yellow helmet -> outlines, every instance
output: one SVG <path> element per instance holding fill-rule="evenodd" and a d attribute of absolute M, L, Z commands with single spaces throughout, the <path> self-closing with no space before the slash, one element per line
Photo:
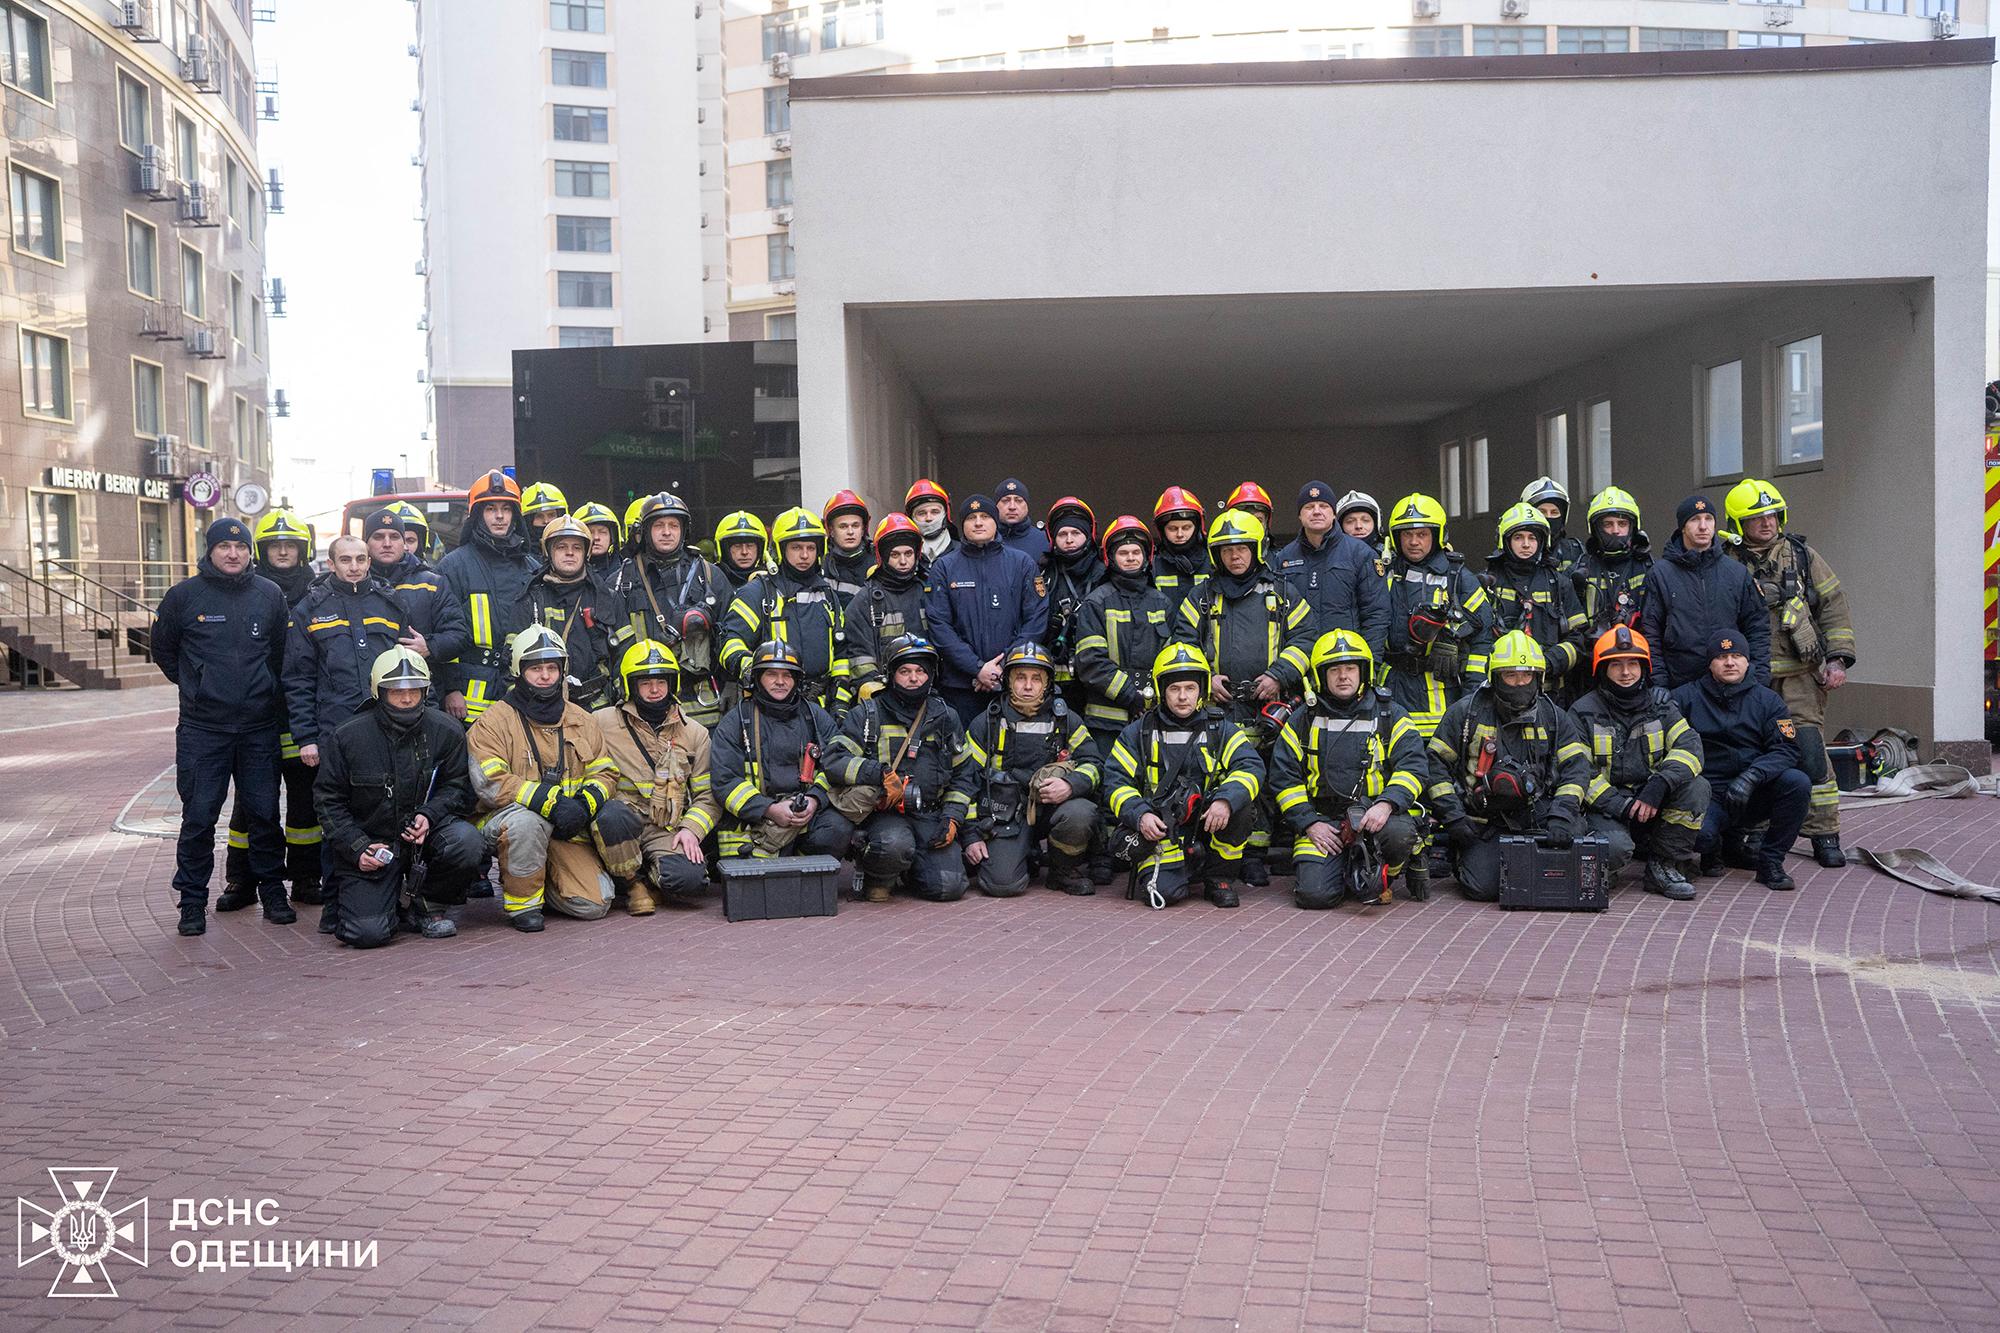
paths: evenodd
<path fill-rule="evenodd" d="M 1156 693 L 1163 695 L 1166 684 L 1174 680 L 1185 679 L 1196 679 L 1205 697 L 1209 689 L 1211 677 L 1210 664 L 1199 647 L 1182 643 L 1170 643 L 1157 654 L 1152 667 L 1152 679 Z"/>
<path fill-rule="evenodd" d="M 397 515 L 404 525 L 406 531 L 412 527 L 421 529 L 428 536 L 430 525 L 426 516 L 417 506 L 407 501 L 397 500 L 385 506 L 391 512 Z"/>
<path fill-rule="evenodd" d="M 538 482 L 528 486 L 522 493 L 521 504 L 524 516 L 531 517 L 543 514 L 564 514 L 568 512 L 568 503 L 562 491 L 551 483 Z"/>
<path fill-rule="evenodd" d="M 1362 667 L 1362 679 L 1365 687 L 1372 674 L 1374 661 L 1370 647 L 1360 635 L 1348 629 L 1335 629 L 1320 636 L 1313 645 L 1310 658 L 1311 676 L 1316 686 L 1323 685 L 1326 670 L 1334 664 L 1355 663 Z"/>
<path fill-rule="evenodd" d="M 681 669 L 677 657 L 669 646 L 658 641 L 648 639 L 639 641 L 626 650 L 621 660 L 619 670 L 626 698 L 636 698 L 634 686 L 637 681 L 644 678 L 661 677 L 668 679 L 670 693 L 678 693 Z"/>
<path fill-rule="evenodd" d="M 1725 497 L 1725 511 L 1730 531 L 1740 536 L 1743 519 L 1766 514 L 1776 514 L 1782 530 L 1787 518 L 1787 505 L 1782 493 L 1768 480 L 1746 478 L 1731 489 Z"/>
<path fill-rule="evenodd" d="M 770 541 L 781 553 L 785 544 L 796 541 L 811 541 L 823 550 L 826 542 L 826 529 L 819 515 L 802 507 L 793 507 L 782 512 L 773 521 L 770 531 Z"/>
<path fill-rule="evenodd" d="M 632 500 L 625 509 L 622 520 L 623 536 L 626 541 L 636 541 L 638 520 L 642 509 L 652 497 L 651 495 L 641 495 Z"/>
<path fill-rule="evenodd" d="M 1592 497 L 1587 510 L 1587 521 L 1593 529 L 1599 517 L 1622 515 L 1629 518 L 1635 530 L 1641 526 L 1641 517 L 1638 502 L 1630 493 L 1616 486 L 1608 486 Z"/>
<path fill-rule="evenodd" d="M 1497 539 L 1503 555 L 1512 534 L 1525 528 L 1535 529 L 1539 535 L 1542 549 L 1547 550 L 1551 532 L 1549 520 L 1535 505 L 1524 501 L 1512 505 L 1500 516 L 1497 526 Z"/>
<path fill-rule="evenodd" d="M 271 510 L 257 521 L 253 535 L 254 556 L 261 559 L 268 544 L 279 541 L 292 541 L 300 543 L 306 554 L 310 554 L 312 543 L 312 533 L 290 510 L 280 508 Z"/>
<path fill-rule="evenodd" d="M 1512 630 L 1498 637 L 1488 659 L 1488 677 L 1497 676 L 1501 671 L 1526 669 L 1541 673 L 1546 672 L 1547 662 L 1541 646 L 1523 630 Z"/>
<path fill-rule="evenodd" d="M 567 662 L 567 650 L 561 637 L 546 625 L 534 624 L 516 633 L 509 639 L 510 664 L 513 674 L 518 678 L 526 664 L 547 661 Z"/>
<path fill-rule="evenodd" d="M 378 698 L 384 688 L 416 688 L 428 690 L 433 682 L 429 667 L 425 659 L 410 648 L 398 645 L 381 653 L 375 658 L 370 671 L 370 683 L 371 695 Z"/>
<path fill-rule="evenodd" d="M 1263 558 L 1266 532 L 1263 522 L 1252 513 L 1239 509 L 1229 509 L 1218 515 L 1208 529 L 1207 546 L 1212 555 L 1227 546 L 1246 545 L 1252 548 L 1255 558 Z"/>
<path fill-rule="evenodd" d="M 1439 546 L 1444 545 L 1447 519 L 1445 509 L 1437 499 L 1422 493 L 1412 493 L 1400 499 L 1393 505 L 1389 516 L 1388 529 L 1392 536 L 1402 530 L 1424 527 L 1433 528 Z"/>
<path fill-rule="evenodd" d="M 618 517 L 608 506 L 592 501 L 583 503 L 571 511 L 571 516 L 587 527 L 602 525 L 612 528 L 614 543 L 620 534 L 621 525 Z"/>
<path fill-rule="evenodd" d="M 715 546 L 718 557 L 722 556 L 727 543 L 749 540 L 757 543 L 759 560 L 767 559 L 769 555 L 770 536 L 762 521 L 746 510 L 738 510 L 724 515 L 715 531 Z"/>
<path fill-rule="evenodd" d="M 589 550 L 591 538 L 588 528 L 571 515 L 563 514 L 546 525 L 541 535 L 541 545 L 545 553 L 551 551 L 553 544 L 558 538 L 567 537 L 575 538 L 583 543 L 587 555 Z"/>

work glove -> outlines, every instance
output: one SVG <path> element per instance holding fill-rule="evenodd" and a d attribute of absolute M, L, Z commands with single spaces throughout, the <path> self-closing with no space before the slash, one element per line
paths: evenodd
<path fill-rule="evenodd" d="M 892 770 L 882 773 L 880 780 L 884 793 L 880 808 L 885 811 L 901 809 L 908 780 L 901 774 Z"/>
<path fill-rule="evenodd" d="M 1724 804 L 1733 821 L 1740 821 L 1746 813 L 1749 802 L 1754 793 L 1757 784 L 1752 776 L 1746 773 L 1737 777 L 1726 790 L 1724 797 Z"/>
<path fill-rule="evenodd" d="M 1444 831 L 1451 845 L 1455 848 L 1462 849 L 1476 845 L 1481 841 L 1478 827 L 1469 819 L 1461 816 L 1447 821 L 1444 827 Z"/>
<path fill-rule="evenodd" d="M 1658 809 L 1663 808 L 1668 798 L 1669 784 L 1663 776 L 1655 774 L 1641 787 L 1636 795 L 1636 799 L 1640 802 Z"/>
<path fill-rule="evenodd" d="M 959 823 L 957 819 L 947 817 L 941 826 L 940 835 L 931 845 L 932 849 L 940 849 L 950 846 L 957 836 L 959 829 Z"/>
<path fill-rule="evenodd" d="M 604 804 L 598 813 L 595 822 L 598 837 L 605 845 L 609 846 L 639 838 L 643 830 L 643 821 L 636 811 L 624 801 L 612 800 Z"/>
<path fill-rule="evenodd" d="M 1543 841 L 1551 848 L 1557 850 L 1567 850 L 1573 847 L 1577 835 L 1574 816 L 1563 812 L 1556 812 L 1551 817 L 1543 836 Z"/>
<path fill-rule="evenodd" d="M 581 834 L 588 828 L 591 821 L 590 807 L 579 797 L 565 795 L 558 798 L 550 817 L 550 821 L 557 836 L 566 840 Z"/>

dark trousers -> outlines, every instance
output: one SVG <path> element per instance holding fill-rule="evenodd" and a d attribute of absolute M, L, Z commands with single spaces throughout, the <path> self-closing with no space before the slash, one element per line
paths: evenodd
<path fill-rule="evenodd" d="M 283 801 L 283 830 L 286 847 L 286 877 L 297 891 L 302 887 L 309 890 L 322 878 L 320 847 L 321 833 L 312 790 L 317 771 L 295 755 L 282 759 L 280 773 Z M 247 811 L 239 803 L 232 813 L 225 864 L 225 881 L 230 884 L 255 884 L 249 860 Z"/>
<path fill-rule="evenodd" d="M 952 707 L 964 725 L 969 728 L 975 718 L 1001 696 L 993 692 L 977 691 L 970 686 L 962 687 L 941 685 L 937 690 Z"/>
<path fill-rule="evenodd" d="M 397 840 L 390 843 L 398 855 L 390 865 L 374 871 L 362 871 L 357 863 L 331 868 L 324 883 L 330 901 L 340 903 L 335 932 L 340 941 L 356 947 L 378 947 L 388 943 L 398 928 L 402 895 L 419 853 L 409 844 Z M 484 838 L 478 829 L 463 819 L 448 817 L 428 833 L 421 855 L 426 868 L 421 893 L 423 903 L 433 908 L 462 904 L 484 854 Z"/>
<path fill-rule="evenodd" d="M 893 885 L 907 874 L 913 890 L 922 897 L 936 901 L 954 901 L 964 896 L 967 880 L 960 842 L 955 839 L 941 849 L 929 846 L 941 829 L 941 818 L 928 817 L 917 820 L 896 812 L 877 812 L 861 824 L 856 859 L 866 885 Z"/>
<path fill-rule="evenodd" d="M 224 800 L 234 784 L 237 809 L 245 813 L 250 876 L 260 888 L 282 889 L 285 872 L 284 843 L 278 820 L 279 734 L 276 727 L 239 733 L 210 730 L 181 722 L 176 729 L 176 780 L 183 811 L 173 885 L 184 901 L 206 904 L 215 861 L 215 830 Z"/>
<path fill-rule="evenodd" d="M 1716 847 L 1724 833 L 1734 827 L 1751 828 L 1769 821 L 1757 857 L 1761 864 L 1781 863 L 1800 834 L 1808 813 L 1813 784 L 1807 773 L 1794 767 L 1755 788 L 1740 820 L 1732 820 L 1721 796 L 1731 783 L 1718 778 L 1711 782 L 1713 797 L 1707 809 L 1697 843 L 1699 850 L 1708 851 Z"/>

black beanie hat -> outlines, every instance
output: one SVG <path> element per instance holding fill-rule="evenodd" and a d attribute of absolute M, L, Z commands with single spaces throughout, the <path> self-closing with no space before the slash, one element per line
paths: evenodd
<path fill-rule="evenodd" d="M 1026 501 L 1029 497 L 1027 490 L 1019 480 L 1014 478 L 1007 478 L 999 487 L 996 492 L 996 498 L 1014 496 Z"/>
<path fill-rule="evenodd" d="M 213 550 L 219 543 L 235 541 L 248 546 L 253 542 L 251 531 L 241 520 L 230 517 L 222 517 L 213 521 L 206 530 L 205 539 L 206 549 Z"/>
<path fill-rule="evenodd" d="M 965 519 L 977 514 L 983 514 L 997 520 L 995 501 L 991 497 L 981 494 L 975 494 L 967 499 L 961 508 L 960 515 L 961 523 Z"/>
<path fill-rule="evenodd" d="M 391 509 L 383 508 L 369 514 L 365 522 L 363 535 L 364 539 L 380 531 L 388 530 L 400 534 L 405 530 L 401 516 Z"/>
<path fill-rule="evenodd" d="M 1704 495 L 1694 495 L 1683 500 L 1676 511 L 1676 528 L 1684 528 L 1688 521 L 1698 514 L 1704 513 L 1714 516 L 1717 512 L 1711 501 Z"/>
<path fill-rule="evenodd" d="M 1334 494 L 1330 486 L 1323 482 L 1315 480 L 1306 483 L 1298 492 L 1295 508 L 1301 510 L 1309 503 L 1315 502 L 1334 503 Z"/>

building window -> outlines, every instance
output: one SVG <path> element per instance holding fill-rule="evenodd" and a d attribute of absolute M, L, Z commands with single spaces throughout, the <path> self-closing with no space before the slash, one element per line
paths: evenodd
<path fill-rule="evenodd" d="M 1560 54 L 1622 53 L 1630 50 L 1630 30 L 1622 27 L 1558 27 L 1557 32 L 1557 49 Z"/>
<path fill-rule="evenodd" d="M 1464 54 L 1462 28 L 1455 26 L 1446 27 L 1406 29 L 1408 55 L 1413 56 L 1460 56 Z"/>
<path fill-rule="evenodd" d="M 984 55 L 944 59 L 936 61 L 936 69 L 940 72 L 995 69 L 1005 69 L 1008 57 L 1005 53 L 991 53 Z"/>
<path fill-rule="evenodd" d="M 1113 49 L 1110 43 L 1074 44 L 1057 47 L 1023 50 L 1021 56 L 1021 68 L 1108 66 L 1113 65 Z"/>
<path fill-rule="evenodd" d="M 557 250 L 561 252 L 582 253 L 610 253 L 612 249 L 611 219 L 601 217 L 557 216 Z"/>
<path fill-rule="evenodd" d="M 820 46 L 824 50 L 871 44 L 881 40 L 884 32 L 882 0 L 828 0 L 820 6 L 822 16 Z"/>
<path fill-rule="evenodd" d="M 784 231 L 767 235 L 767 259 L 770 279 L 774 281 L 795 278 L 795 252 L 790 231 Z"/>
<path fill-rule="evenodd" d="M 177 112 L 175 118 L 177 166 L 180 179 L 186 183 L 195 183 L 199 178 L 199 139 L 197 127 L 191 119 Z"/>
<path fill-rule="evenodd" d="M 1907 14 L 1907 0 L 1850 0 L 1850 8 L 1855 11 L 1873 12 L 1892 14 Z"/>
<path fill-rule="evenodd" d="M 225 155 L 224 166 L 225 207 L 229 221 L 241 227 L 243 210 L 241 204 L 243 170 L 238 162 L 231 156 Z"/>
<path fill-rule="evenodd" d="M 608 143 L 608 110 L 601 108 L 558 104 L 554 109 L 554 137 L 557 141 L 601 143 Z"/>
<path fill-rule="evenodd" d="M 1823 364 L 1821 335 L 1816 335 L 1779 346 L 1778 352 L 1782 397 L 1778 427 L 1778 465 L 1782 468 L 1823 462 Z"/>
<path fill-rule="evenodd" d="M 555 164 L 555 192 L 558 197 L 610 198 L 610 165 L 605 163 L 558 160 Z"/>
<path fill-rule="evenodd" d="M 182 304 L 185 315 L 198 320 L 206 318 L 205 294 L 205 263 L 200 251 L 183 244 L 181 248 L 182 274 Z"/>
<path fill-rule="evenodd" d="M 766 202 L 768 208 L 776 208 L 793 204 L 793 173 L 791 160 L 782 158 L 766 162 Z"/>
<path fill-rule="evenodd" d="M 767 315 L 765 323 L 765 338 L 771 340 L 797 339 L 797 316 L 795 310 Z"/>
<path fill-rule="evenodd" d="M 207 450 L 211 447 L 210 408 L 210 390 L 206 381 L 189 376 L 185 382 L 186 390 L 187 438 L 194 447 Z"/>
<path fill-rule="evenodd" d="M 146 84 L 121 70 L 117 74 L 120 144 L 136 154 L 152 142 L 150 90 Z"/>
<path fill-rule="evenodd" d="M 558 330 L 558 348 L 595 348 L 610 347 L 614 345 L 614 330 L 607 327 L 561 326 Z"/>
<path fill-rule="evenodd" d="M 1613 473 L 1611 404 L 1609 400 L 1598 400 L 1587 405 L 1584 411 L 1586 485 L 1593 494 L 1611 484 Z"/>
<path fill-rule="evenodd" d="M 264 303 L 260 297 L 253 296 L 250 300 L 249 330 L 251 351 L 261 358 L 266 352 Z"/>
<path fill-rule="evenodd" d="M 32 510 L 30 518 L 31 552 L 37 571 L 44 562 L 52 560 L 75 560 L 78 555 L 77 524 L 77 497 L 73 494 L 34 490 L 31 494 Z"/>
<path fill-rule="evenodd" d="M 1746 31 L 1738 33 L 1737 45 L 1741 49 L 1802 47 L 1804 43 L 1803 35 L 1759 31 L 1753 32 Z"/>
<path fill-rule="evenodd" d="M 233 274 L 229 277 L 227 309 L 225 313 L 230 337 L 239 344 L 244 341 L 245 319 L 244 302 L 244 285 L 239 277 Z"/>
<path fill-rule="evenodd" d="M 1488 56 L 1537 55 L 1546 53 L 1546 30 L 1541 26 L 1526 27 L 1505 25 L 1501 26 L 1474 26 L 1473 31 L 1473 49 L 1475 55 Z"/>
<path fill-rule="evenodd" d="M 253 416 L 256 445 L 256 463 L 268 471 L 272 466 L 271 441 L 268 414 L 262 408 L 253 410 Z"/>
<path fill-rule="evenodd" d="M 550 27 L 556 30 L 601 33 L 605 31 L 605 0 L 550 0 Z"/>
<path fill-rule="evenodd" d="M 1957 16 L 1959 11 L 1958 0 L 1916 0 L 1916 13 L 1923 17 L 1936 17 L 1940 15 Z"/>
<path fill-rule="evenodd" d="M 133 419 L 135 434 L 141 437 L 154 438 L 164 433 L 164 369 L 161 365 L 134 357 L 132 361 Z"/>
<path fill-rule="evenodd" d="M 159 297 L 159 265 L 157 228 L 131 214 L 126 214 L 126 237 L 128 290 L 156 301 Z"/>
<path fill-rule="evenodd" d="M 558 305 L 565 308 L 611 308 L 613 290 L 612 275 L 608 273 L 569 271 L 558 271 Z"/>
<path fill-rule="evenodd" d="M 552 82 L 558 86 L 605 88 L 608 84 L 608 58 L 607 53 L 557 49 L 552 52 Z"/>
<path fill-rule="evenodd" d="M 64 262 L 61 187 L 57 180 L 17 165 L 10 167 L 14 246 L 17 251 L 60 263 Z"/>
<path fill-rule="evenodd" d="M 764 134 L 773 134 L 790 130 L 789 88 L 786 84 L 763 89 Z"/>
<path fill-rule="evenodd" d="M 26 415 L 65 421 L 72 420 L 69 339 L 24 327 L 21 332 L 23 410 Z"/>
<path fill-rule="evenodd" d="M 49 41 L 46 21 L 23 5 L 7 0 L 0 0 L 0 18 L 4 18 L 6 43 L 4 71 L 0 71 L 0 81 L 46 101 L 51 97 L 49 66 Z"/>
<path fill-rule="evenodd" d="M 1540 455 L 1542 472 L 1559 484 L 1568 487 L 1570 420 L 1569 413 L 1560 411 L 1545 415 L 1541 422 L 1541 440 Z"/>
<path fill-rule="evenodd" d="M 1704 466 L 1707 477 L 1712 480 L 1736 476 L 1744 471 L 1742 416 L 1743 388 L 1743 363 L 1739 360 L 1709 367 L 1704 372 L 1700 416 L 1704 446 Z"/>
<path fill-rule="evenodd" d="M 1462 517 L 1463 511 L 1462 472 L 1461 468 L 1462 446 L 1457 440 L 1441 444 L 1439 448 L 1440 486 L 1441 495 L 1448 517 Z"/>
<path fill-rule="evenodd" d="M 1469 442 L 1467 460 L 1469 474 L 1467 479 L 1471 512 L 1476 515 L 1483 515 L 1490 512 L 1489 466 L 1488 462 L 1489 444 L 1487 435 L 1473 436 Z"/>
<path fill-rule="evenodd" d="M 767 60 L 778 54 L 799 55 L 809 54 L 812 48 L 808 12 L 804 7 L 766 15 L 762 20 L 762 57 Z"/>
<path fill-rule="evenodd" d="M 1722 30 L 1667 28 L 1642 28 L 1638 30 L 1640 52 L 1660 52 L 1726 49 L 1728 35 Z"/>
<path fill-rule="evenodd" d="M 248 400 L 240 394 L 233 397 L 233 443 L 235 455 L 239 461 L 250 462 L 253 456 L 254 440 L 251 434 L 251 421 Z"/>

